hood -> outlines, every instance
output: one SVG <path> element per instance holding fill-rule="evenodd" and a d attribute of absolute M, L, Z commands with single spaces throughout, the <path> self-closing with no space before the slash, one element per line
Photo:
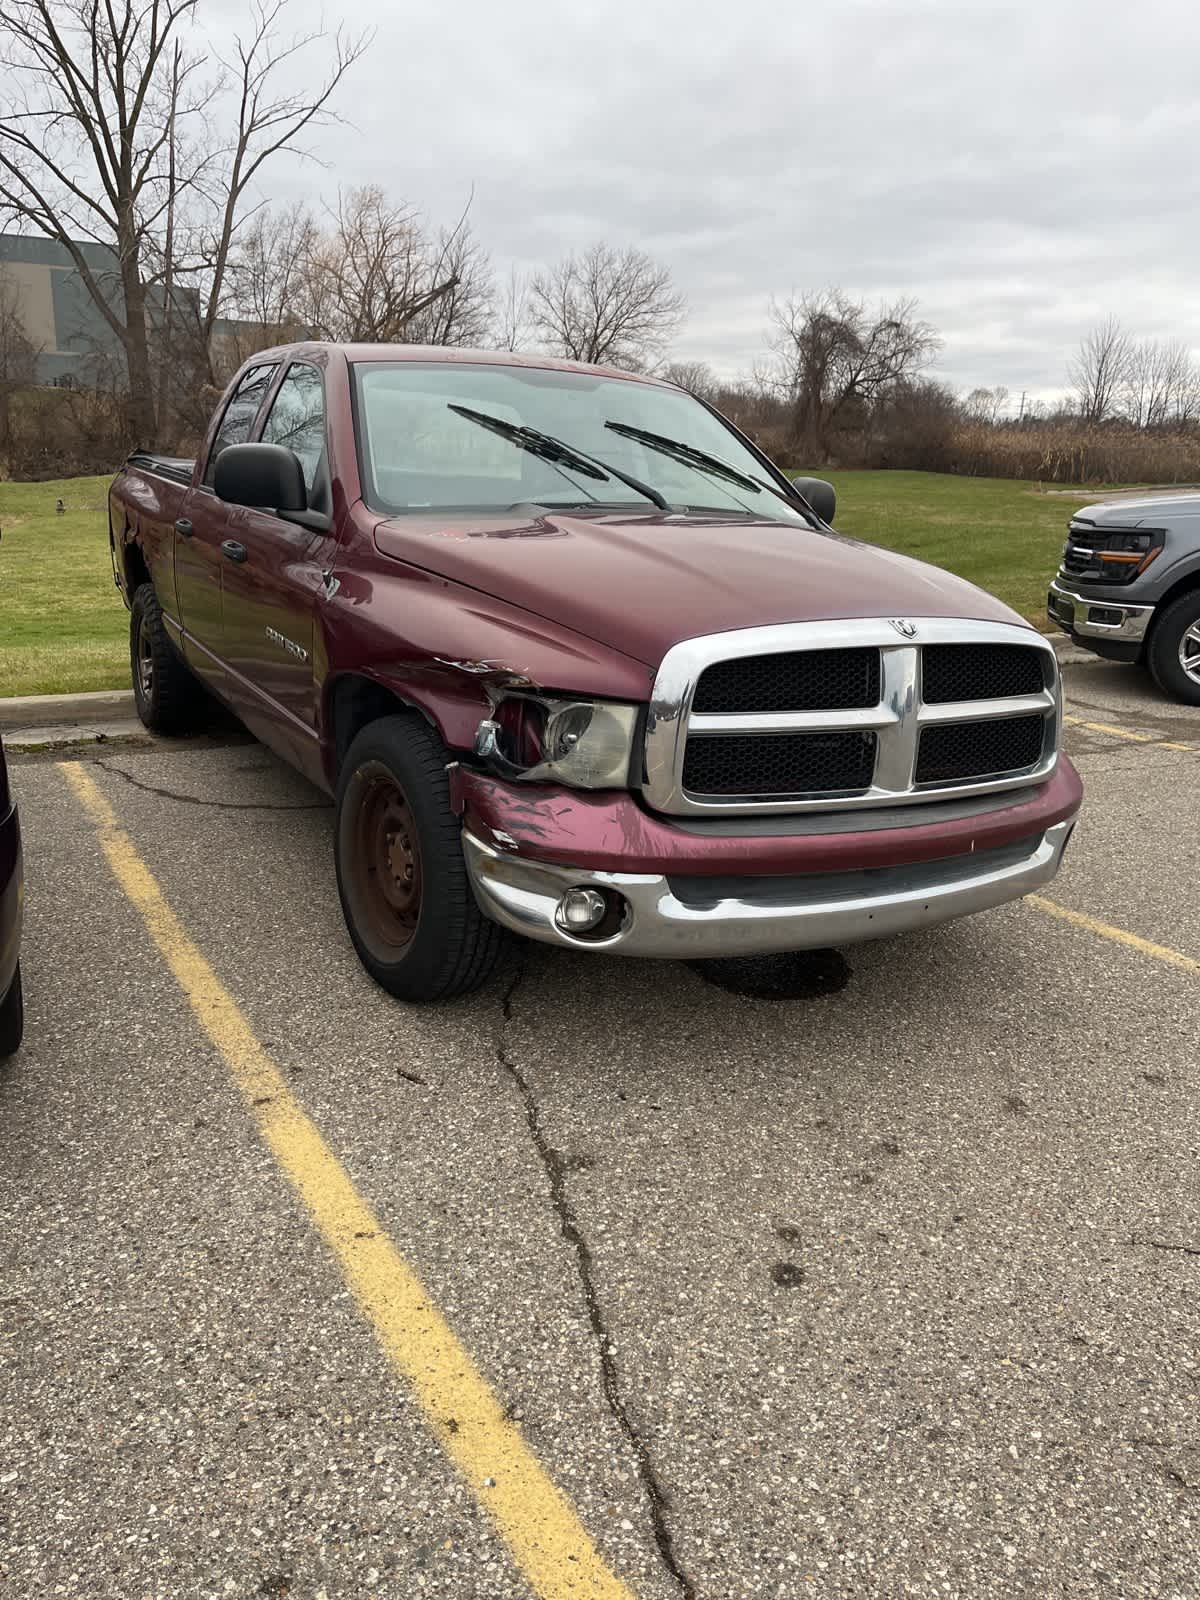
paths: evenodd
<path fill-rule="evenodd" d="M 1124 498 L 1101 502 L 1084 508 L 1071 519 L 1073 523 L 1079 522 L 1103 528 L 1162 528 L 1172 526 L 1179 522 L 1200 517 L 1200 495 L 1161 494 L 1152 496 Z"/>
<path fill-rule="evenodd" d="M 761 625 L 856 617 L 952 617 L 1022 623 L 1022 619 L 984 591 L 935 567 L 832 533 L 776 522 L 665 514 L 548 513 L 531 517 L 527 512 L 483 521 L 407 515 L 379 523 L 373 535 L 379 552 L 505 600 L 656 667 L 669 647 L 688 637 Z"/>

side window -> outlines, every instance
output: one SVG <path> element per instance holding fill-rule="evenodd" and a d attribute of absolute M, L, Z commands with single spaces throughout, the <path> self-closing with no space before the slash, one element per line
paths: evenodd
<path fill-rule="evenodd" d="M 311 496 L 317 471 L 326 447 L 324 394 L 322 378 L 317 369 L 309 365 L 297 363 L 290 367 L 277 393 L 264 423 L 261 435 L 262 441 L 286 446 L 296 454 L 302 464 L 306 488 Z"/>
<path fill-rule="evenodd" d="M 203 480 L 205 485 L 212 486 L 216 461 L 222 451 L 229 445 L 247 442 L 259 409 L 276 371 L 276 366 L 272 364 L 252 368 L 243 376 L 228 404 L 213 441 Z"/>

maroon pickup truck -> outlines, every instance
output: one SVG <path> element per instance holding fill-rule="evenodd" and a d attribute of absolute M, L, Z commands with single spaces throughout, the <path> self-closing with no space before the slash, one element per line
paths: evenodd
<path fill-rule="evenodd" d="M 790 481 L 745 437 L 704 403 L 666 382 L 534 356 L 308 343 L 256 355 L 224 396 L 196 462 L 133 454 L 111 487 L 110 528 L 115 577 L 130 609 L 133 684 L 142 721 L 163 733 L 186 730 L 210 691 L 276 752 L 336 797 L 335 864 L 346 924 L 366 968 L 389 991 L 408 1000 L 448 998 L 482 982 L 513 932 L 568 948 L 658 957 L 719 957 L 844 944 L 926 926 L 1014 899 L 1054 877 L 1081 801 L 1080 779 L 1060 750 L 1061 690 L 1051 645 L 993 597 L 941 571 L 836 534 L 830 485 Z"/>

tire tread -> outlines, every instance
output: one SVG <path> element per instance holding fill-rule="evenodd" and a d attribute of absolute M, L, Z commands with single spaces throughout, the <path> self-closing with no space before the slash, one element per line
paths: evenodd
<path fill-rule="evenodd" d="M 15 1053 L 22 1041 L 24 1013 L 21 971 L 19 963 L 8 990 L 0 1002 L 0 1059 Z"/>
<path fill-rule="evenodd" d="M 441 874 L 439 905 L 444 920 L 442 957 L 426 980 L 416 987 L 400 972 L 373 959 L 355 933 L 344 891 L 342 897 L 350 932 L 363 964 L 381 986 L 401 998 L 440 1002 L 462 996 L 483 985 L 513 946 L 512 935 L 482 913 L 473 895 L 462 854 L 461 824 L 450 807 L 446 768 L 451 757 L 437 735 L 417 713 L 400 713 L 371 722 L 356 736 L 346 756 L 338 787 L 339 807 L 346 782 L 362 758 L 365 741 L 403 742 L 406 771 L 403 775 L 410 788 L 421 786 L 430 800 L 429 814 L 417 819 L 423 826 L 421 846 L 425 867 L 435 856 L 450 870 Z"/>
<path fill-rule="evenodd" d="M 1192 681 L 1184 671 L 1178 659 L 1178 643 L 1182 633 L 1200 617 L 1200 590 L 1192 589 L 1181 595 L 1156 616 L 1146 653 L 1146 661 L 1154 680 L 1163 693 L 1180 702 L 1195 705 L 1200 704 L 1200 686 Z"/>
<path fill-rule="evenodd" d="M 131 604 L 130 637 L 131 674 L 133 678 L 135 701 L 140 719 L 151 731 L 163 734 L 177 734 L 193 731 L 199 722 L 204 700 L 202 688 L 176 651 L 167 634 L 162 618 L 162 610 L 153 583 L 143 583 L 135 590 Z M 154 670 L 153 704 L 147 706 L 143 701 L 138 687 L 137 666 L 137 634 L 140 615 L 146 616 L 150 628 Z"/>

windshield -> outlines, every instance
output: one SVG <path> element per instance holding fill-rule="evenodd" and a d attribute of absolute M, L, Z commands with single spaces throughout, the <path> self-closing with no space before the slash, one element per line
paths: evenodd
<path fill-rule="evenodd" d="M 599 478 L 553 452 L 522 448 L 512 435 L 517 428 L 533 429 L 656 491 L 676 510 L 747 515 L 808 525 L 803 513 L 786 505 L 762 464 L 717 417 L 686 393 L 635 381 L 512 365 L 404 362 L 355 364 L 364 495 L 373 507 L 390 513 L 453 510 L 504 511 L 519 505 L 653 509 L 642 492 L 612 474 Z M 635 436 L 641 432 L 716 459 L 712 468 Z M 483 427 L 455 407 L 472 409 L 508 426 L 503 430 Z M 752 481 L 740 484 L 715 462 Z"/>

